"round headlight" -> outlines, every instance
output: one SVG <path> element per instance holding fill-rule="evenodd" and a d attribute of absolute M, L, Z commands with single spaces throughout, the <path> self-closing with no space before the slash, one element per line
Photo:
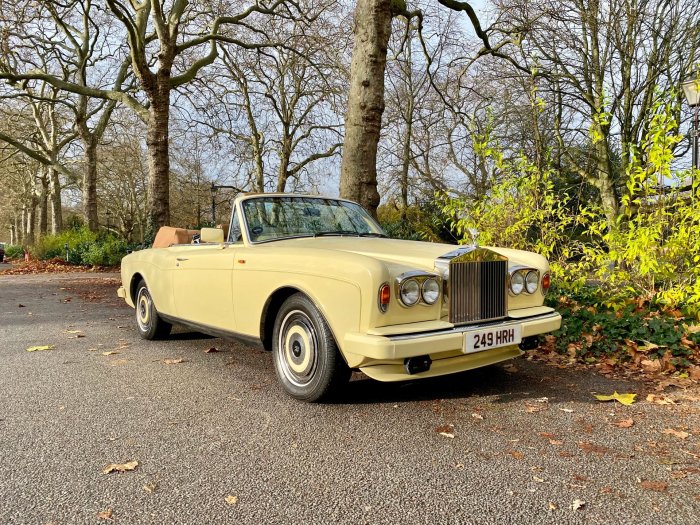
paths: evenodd
<path fill-rule="evenodd" d="M 422 295 L 423 301 L 427 304 L 431 305 L 435 303 L 438 299 L 440 294 L 440 290 L 439 285 L 436 279 L 432 278 L 427 278 L 424 282 L 422 286 Z"/>
<path fill-rule="evenodd" d="M 539 276 L 537 271 L 529 271 L 526 276 L 525 281 L 525 288 L 528 294 L 532 294 L 538 289 Z"/>
<path fill-rule="evenodd" d="M 415 279 L 407 279 L 401 284 L 400 289 L 400 297 L 403 304 L 407 306 L 412 306 L 416 304 L 420 298 L 420 287 L 418 283 Z"/>
<path fill-rule="evenodd" d="M 511 290 L 513 294 L 518 295 L 522 292 L 525 287 L 525 278 L 521 272 L 518 271 L 511 274 L 510 284 Z"/>

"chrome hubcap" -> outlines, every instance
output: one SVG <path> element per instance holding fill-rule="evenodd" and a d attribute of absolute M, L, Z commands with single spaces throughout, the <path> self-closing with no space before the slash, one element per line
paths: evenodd
<path fill-rule="evenodd" d="M 307 385 L 313 378 L 318 362 L 317 337 L 311 321 L 307 314 L 299 310 L 294 310 L 286 315 L 281 324 L 277 347 L 279 365 L 282 373 L 288 381 L 297 386 Z"/>
<path fill-rule="evenodd" d="M 151 299 L 147 289 L 141 288 L 138 295 L 136 303 L 136 316 L 138 325 L 141 330 L 145 332 L 149 329 L 150 321 L 150 315 L 151 307 L 150 309 Z"/>

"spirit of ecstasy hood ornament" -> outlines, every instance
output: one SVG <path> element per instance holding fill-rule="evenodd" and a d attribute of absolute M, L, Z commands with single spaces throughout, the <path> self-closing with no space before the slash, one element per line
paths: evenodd
<path fill-rule="evenodd" d="M 475 228 L 468 228 L 468 232 L 471 236 L 472 244 L 473 248 L 478 246 L 478 241 L 479 231 Z"/>

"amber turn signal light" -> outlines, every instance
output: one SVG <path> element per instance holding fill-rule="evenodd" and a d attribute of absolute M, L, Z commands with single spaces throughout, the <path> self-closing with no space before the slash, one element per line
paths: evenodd
<path fill-rule="evenodd" d="M 378 301 L 378 305 L 381 312 L 386 312 L 390 301 L 391 295 L 391 289 L 388 283 L 385 283 L 380 286 L 379 290 Z"/>
<path fill-rule="evenodd" d="M 543 275 L 542 280 L 542 290 L 543 294 L 546 294 L 551 284 L 551 277 L 549 272 L 548 272 Z"/>

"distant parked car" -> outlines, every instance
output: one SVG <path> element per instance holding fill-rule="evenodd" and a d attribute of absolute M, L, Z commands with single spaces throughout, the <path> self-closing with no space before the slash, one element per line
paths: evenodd
<path fill-rule="evenodd" d="M 353 368 L 379 381 L 394 381 L 440 376 L 489 365 L 521 355 L 524 349 L 537 347 L 537 336 L 560 328 L 561 316 L 543 303 L 551 281 L 547 259 L 534 253 L 493 247 L 459 246 L 389 239 L 370 215 L 357 204 L 342 199 L 282 194 L 241 195 L 234 203 L 227 240 L 222 229 L 204 228 L 200 232 L 164 227 L 158 233 L 153 248 L 135 252 L 122 258 L 120 296 L 136 310 L 136 325 L 143 339 L 166 337 L 175 322 L 212 335 L 236 338 L 271 349 L 277 375 L 286 392 L 298 399 L 315 402 L 348 379 Z M 192 244 L 194 233 L 200 233 L 200 243 Z"/>
<path fill-rule="evenodd" d="M 0 262 L 1 264 L 4 260 L 5 252 L 5 247 L 4 243 L 0 243 Z"/>

